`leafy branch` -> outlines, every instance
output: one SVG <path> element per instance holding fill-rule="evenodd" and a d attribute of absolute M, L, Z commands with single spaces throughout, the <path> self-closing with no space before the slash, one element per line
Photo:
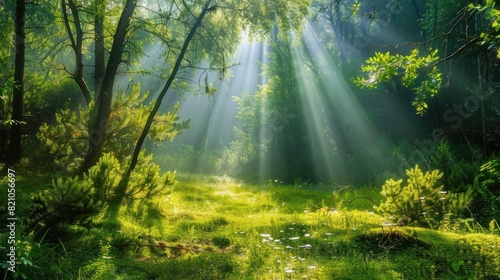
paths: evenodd
<path fill-rule="evenodd" d="M 376 52 L 375 55 L 367 60 L 365 65 L 362 66 L 362 72 L 367 73 L 367 77 L 356 77 L 353 82 L 358 86 L 362 88 L 367 87 L 373 89 L 377 88 L 379 83 L 387 82 L 395 76 L 401 76 L 403 86 L 408 87 L 412 87 L 415 92 L 415 99 L 412 104 L 416 108 L 416 112 L 421 115 L 428 109 L 427 99 L 438 93 L 442 82 L 441 72 L 437 68 L 436 64 L 439 60 L 436 50 L 424 57 L 419 57 L 419 51 L 416 49 L 406 56 L 398 54 L 392 56 L 390 52 L 384 53 Z M 417 82 L 420 77 L 422 77 L 421 81 Z"/>

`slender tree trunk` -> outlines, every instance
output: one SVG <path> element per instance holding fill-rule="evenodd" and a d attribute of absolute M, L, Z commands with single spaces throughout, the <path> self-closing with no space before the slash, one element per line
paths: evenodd
<path fill-rule="evenodd" d="M 21 151 L 22 147 L 21 143 L 22 137 L 22 123 L 23 109 L 24 87 L 25 50 L 25 21 L 26 5 L 25 0 L 17 0 L 16 9 L 16 43 L 15 66 L 14 78 L 13 101 L 12 122 L 9 147 L 9 153 L 6 162 L 10 165 L 17 163 L 21 157 Z"/>
<path fill-rule="evenodd" d="M 173 82 L 184 58 L 186 52 L 190 43 L 202 21 L 205 16 L 210 10 L 215 9 L 215 7 L 209 7 L 212 0 L 207 0 L 202 10 L 195 23 L 191 29 L 183 44 L 181 51 L 178 57 L 170 75 L 165 85 L 157 98 L 154 106 L 148 117 L 147 121 L 135 147 L 131 162 L 127 171 L 121 183 L 122 188 L 126 188 L 129 179 L 132 172 L 135 168 L 137 164 L 139 154 L 141 150 L 144 141 L 154 120 L 155 115 L 158 111 L 164 97 Z"/>
<path fill-rule="evenodd" d="M 68 2 L 68 6 L 73 18 L 73 23 L 75 28 L 76 34 L 76 38 L 71 28 L 66 5 L 66 0 L 62 0 L 62 8 L 64 23 L 69 38 L 71 42 L 71 46 L 74 52 L 75 56 L 75 70 L 71 75 L 81 90 L 87 105 L 89 105 L 91 101 L 91 95 L 90 90 L 84 79 L 83 74 L 84 65 L 83 64 L 83 37 L 84 33 L 81 25 L 81 21 L 78 9 L 74 1 L 70 0 Z"/>
<path fill-rule="evenodd" d="M 103 0 L 96 0 L 96 8 L 94 21 L 95 25 L 95 31 L 94 29 L 95 37 L 95 54 L 94 58 L 95 66 L 95 74 L 94 78 L 95 82 L 95 93 L 94 100 L 97 105 L 98 102 L 97 97 L 100 95 L 96 94 L 99 92 L 103 82 L 105 73 L 105 58 L 104 35 L 104 12 Z"/>
<path fill-rule="evenodd" d="M 136 0 L 127 0 L 119 20 L 112 47 L 101 88 L 100 88 L 97 99 L 99 104 L 95 108 L 96 112 L 96 117 L 94 123 L 89 132 L 89 149 L 86 155 L 81 171 L 86 172 L 97 163 L 102 153 L 104 139 L 107 132 L 107 129 L 110 117 L 114 86 L 117 71 L 121 61 L 121 57 L 127 33 L 131 18 L 137 5 Z"/>

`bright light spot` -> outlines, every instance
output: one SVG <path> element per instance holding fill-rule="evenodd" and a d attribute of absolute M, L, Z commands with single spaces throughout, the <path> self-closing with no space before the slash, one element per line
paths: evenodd
<path fill-rule="evenodd" d="M 240 44 L 243 45 L 249 45 L 250 43 L 249 33 L 248 30 L 246 30 L 240 33 Z"/>

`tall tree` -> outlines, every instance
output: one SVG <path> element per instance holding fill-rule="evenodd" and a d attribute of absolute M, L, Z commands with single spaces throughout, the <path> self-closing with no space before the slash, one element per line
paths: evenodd
<path fill-rule="evenodd" d="M 94 57 L 94 65 L 95 69 L 94 74 L 95 92 L 99 92 L 101 87 L 104 80 L 105 72 L 105 42 L 104 40 L 105 36 L 104 32 L 105 8 L 105 2 L 102 0 L 95 0 L 94 30 L 95 36 L 94 48 L 95 52 Z M 97 102 L 96 98 L 93 100 Z M 98 96 L 96 94 L 95 98 Z"/>
<path fill-rule="evenodd" d="M 11 58 L 14 35 L 15 24 L 13 22 L 11 15 L 7 9 L 5 1 L 0 1 L 0 40 L 3 42 L 0 46 L 0 161 L 4 162 L 8 152 L 8 145 L 11 115 L 11 105 L 9 96 L 12 96 L 12 75 Z"/>
<path fill-rule="evenodd" d="M 110 115 L 116 76 L 118 68 L 122 61 L 122 54 L 128 29 L 130 25 L 131 18 L 137 5 L 137 0 L 127 0 L 120 17 L 116 30 L 103 81 L 97 97 L 98 103 L 96 109 L 96 116 L 94 122 L 89 132 L 89 149 L 85 158 L 82 168 L 84 172 L 97 163 L 102 153 L 104 136 L 106 134 Z"/>
<path fill-rule="evenodd" d="M 25 26 L 26 4 L 25 0 L 17 0 L 16 5 L 16 38 L 15 43 L 16 47 L 14 81 L 12 111 L 12 121 L 8 156 L 6 162 L 11 165 L 17 163 L 21 157 L 21 150 L 23 115 L 24 83 L 25 59 L 26 37 Z"/>
<path fill-rule="evenodd" d="M 190 43 L 196 33 L 197 30 L 200 26 L 204 18 L 208 12 L 215 10 L 218 6 L 210 6 L 212 1 L 213 0 L 207 0 L 204 5 L 201 12 L 197 17 L 195 22 L 187 36 L 183 44 L 174 66 L 167 81 L 164 86 L 156 100 L 155 104 L 153 108 L 148 117 L 147 121 L 143 130 L 139 138 L 135 147 L 129 167 L 124 178 L 125 183 L 129 179 L 132 172 L 135 168 L 137 164 L 139 155 L 143 144 L 152 125 L 155 117 L 159 109 L 163 99 L 167 92 L 170 88 L 175 78 L 188 49 Z"/>

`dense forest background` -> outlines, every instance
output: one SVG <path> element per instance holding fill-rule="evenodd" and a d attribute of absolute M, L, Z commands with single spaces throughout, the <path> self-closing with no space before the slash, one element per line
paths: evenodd
<path fill-rule="evenodd" d="M 420 1 L 380 0 L 269 0 L 265 1 L 225 0 L 88 0 L 48 0 L 42 1 L 0 0 L 0 161 L 4 171 L 19 170 L 18 174 L 36 179 L 43 185 L 22 210 L 27 218 L 23 230 L 39 238 L 51 229 L 48 239 L 67 234 L 70 226 L 89 227 L 103 208 L 114 229 L 119 229 L 120 206 L 135 201 L 144 202 L 169 193 L 176 182 L 176 174 L 205 174 L 233 177 L 251 184 L 384 186 L 383 196 L 389 197 L 389 189 L 398 190 L 397 180 L 425 171 L 440 170 L 427 178 L 441 187 L 438 191 L 454 193 L 454 215 L 486 225 L 500 213 L 500 75 L 498 64 L 500 53 L 500 7 L 493 0 L 443 0 Z M 422 226 L 432 226 L 431 222 L 421 218 L 422 208 L 413 217 L 410 210 L 392 209 L 389 203 L 381 211 L 397 213 Z M 444 213 L 438 212 L 435 219 L 442 220 Z"/>
<path fill-rule="evenodd" d="M 191 172 L 226 173 L 256 180 L 367 182 L 397 174 L 418 163 L 437 168 L 430 158 L 445 141 L 455 162 L 487 160 L 498 152 L 496 44 L 495 4 L 465 1 L 436 1 L 431 3 L 391 1 L 299 1 L 288 7 L 282 2 L 241 6 L 246 3 L 180 3 L 102 2 L 90 3 L 68 2 L 20 3 L 5 1 L 2 5 L 2 86 L 2 120 L 0 148 L 3 162 L 14 165 L 22 159 L 28 164 L 49 172 L 86 173 L 104 153 L 114 151 L 128 166 L 126 174 L 133 172 L 141 150 L 147 146 L 165 168 Z M 374 68 L 361 70 L 371 56 Z M 172 143 L 158 142 L 175 139 Z"/>
<path fill-rule="evenodd" d="M 2 44 L 1 155 L 6 167 L 17 163 L 54 176 L 86 174 L 106 155 L 120 163 L 117 192 L 124 196 L 136 168 L 155 161 L 163 171 L 226 174 L 257 182 L 272 180 L 288 183 L 299 182 L 346 184 L 382 183 L 385 179 L 403 177 L 406 170 L 416 165 L 443 171 L 445 187 L 463 191 L 473 183 L 481 165 L 495 158 L 498 151 L 498 126 L 497 16 L 494 2 L 436 1 L 429 3 L 410 1 L 306 1 L 266 3 L 249 5 L 245 2 L 107 2 L 50 1 L 46 2 L 3 1 L 2 6 Z"/>

